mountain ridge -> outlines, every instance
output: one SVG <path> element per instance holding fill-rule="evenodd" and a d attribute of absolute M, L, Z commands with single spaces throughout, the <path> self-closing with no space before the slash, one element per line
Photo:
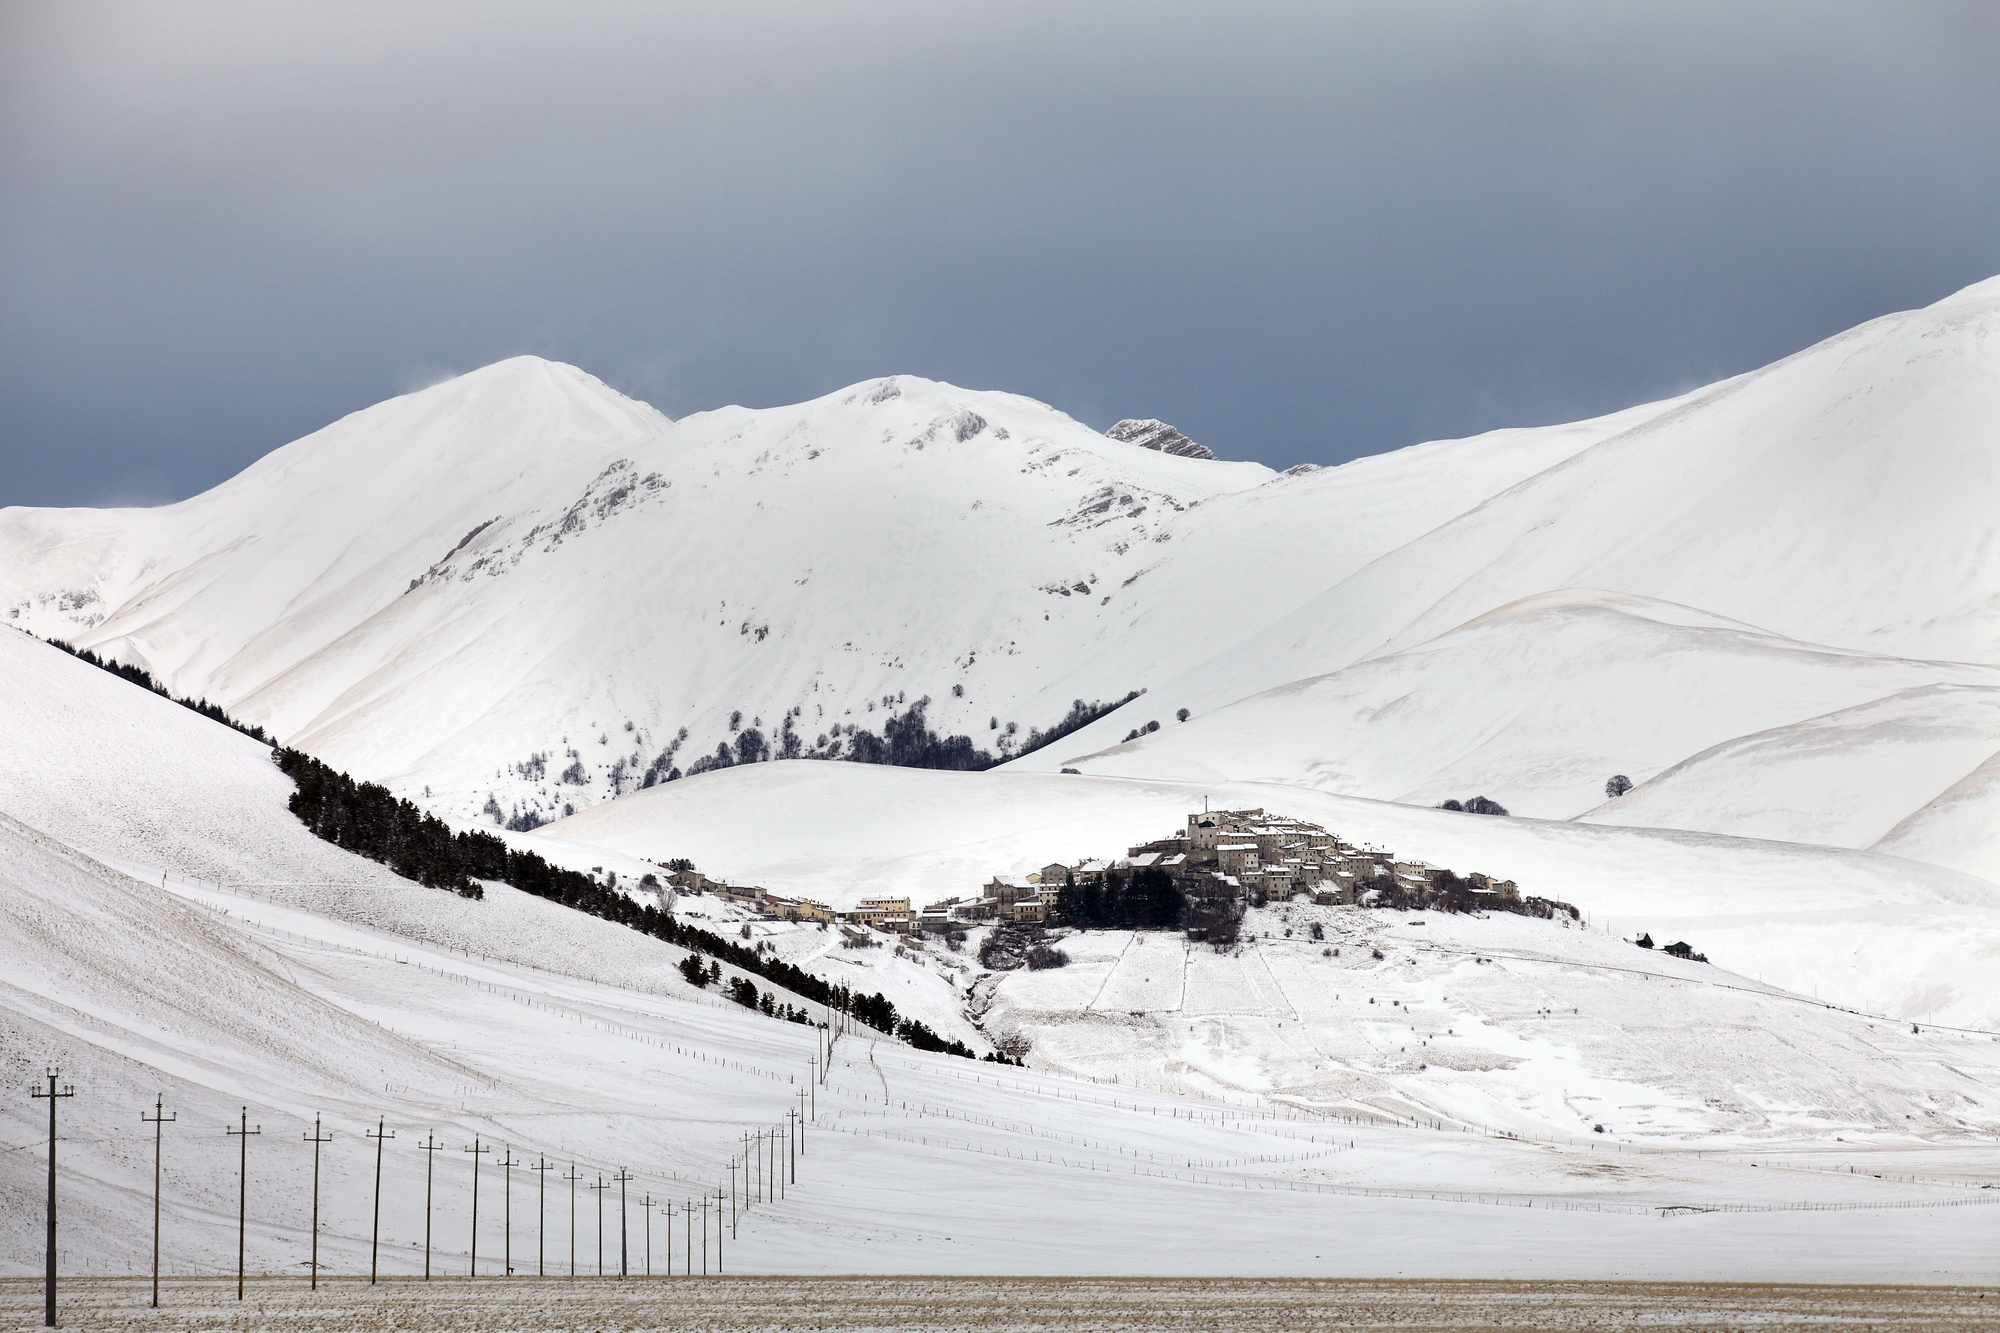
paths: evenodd
<path fill-rule="evenodd" d="M 1425 803 L 1478 788 L 1514 809 L 1593 818 L 1604 767 L 1640 781 L 1633 817 L 1659 799 L 1644 783 L 1717 746 L 1930 685 L 1983 684 L 2000 655 L 2000 581 L 1982 553 L 2000 491 L 1989 426 L 2000 411 L 2000 278 L 1918 310 L 1883 316 L 1759 370 L 1591 421 L 1428 443 L 1303 474 L 1114 441 L 1038 400 L 905 376 L 878 377 L 787 408 L 724 407 L 672 420 L 563 364 L 517 357 L 343 418 L 194 499 L 157 511 L 0 511 L 0 600 L 12 623 L 117 657 L 459 819 L 543 819 L 589 805 L 716 756 L 836 753 L 924 700 L 926 725 L 1018 767 L 1254 777 Z M 1648 690 L 1712 699 L 1638 742 L 1617 702 Z M 1025 759 L 1025 738 L 1089 701 L 1125 699 L 1132 702 Z M 1738 812 L 1680 804 L 1676 820 L 1732 828 Z M 1207 718 L 1253 716 L 1252 731 L 1226 738 Z M 1811 661 L 1818 686 L 1777 687 Z M 1435 735 L 1397 719 L 1453 718 Z"/>

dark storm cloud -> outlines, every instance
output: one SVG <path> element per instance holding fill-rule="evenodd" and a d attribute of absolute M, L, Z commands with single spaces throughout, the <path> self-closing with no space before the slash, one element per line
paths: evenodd
<path fill-rule="evenodd" d="M 1122 415 L 1160 415 L 1228 455 L 1327 463 L 1433 436 L 1586 416 L 1754 366 L 1872 315 L 1930 301 L 2000 270 L 2000 14 L 1992 4 L 1204 6 L 833 4 L 765 5 L 9 5 L 0 19 L 0 504 L 179 498 L 349 409 L 522 350 L 575 362 L 674 415 L 728 403 L 792 402 L 877 373 L 906 372 L 1035 395 L 1101 427 Z"/>

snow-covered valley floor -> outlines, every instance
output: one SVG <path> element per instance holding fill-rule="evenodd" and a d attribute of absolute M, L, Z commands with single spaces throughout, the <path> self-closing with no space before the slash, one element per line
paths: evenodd
<path fill-rule="evenodd" d="M 1516 1141 L 1454 1127 L 1303 1115 L 925 1054 L 852 1034 L 839 1039 L 825 1085 L 809 1090 L 798 1185 L 747 1212 L 720 1259 L 732 1272 L 1159 1273 L 1973 1281 L 1995 1278 L 2000 1224 L 1985 1145 L 1776 1143 L 1769 1152 Z M 58 1052 L 80 1095 L 64 1105 L 65 1268 L 81 1273 L 143 1270 L 152 1143 L 136 1117 L 158 1089 L 181 1118 L 166 1130 L 166 1264 L 169 1272 L 218 1274 L 232 1269 L 239 1143 L 222 1132 L 251 1104 L 251 1271 L 300 1274 L 308 1254 L 312 1116 L 336 1135 L 324 1154 L 322 1266 L 348 1275 L 366 1270 L 377 1116 L 398 1136 L 384 1156 L 383 1271 L 420 1273 L 425 1172 L 417 1141 L 437 1135 L 433 1261 L 439 1273 L 465 1273 L 470 1249 L 473 1138 L 554 1164 L 545 1215 L 531 1174 L 482 1167 L 481 1271 L 498 1272 L 506 1234 L 501 1191 L 510 1190 L 514 1268 L 534 1265 L 541 1216 L 551 1228 L 543 1258 L 568 1267 L 570 1164 L 584 1179 L 577 1207 L 580 1262 L 594 1272 L 600 1239 L 595 1183 L 629 1169 L 627 1244 L 636 1255 L 647 1226 L 640 1204 L 722 1191 L 744 1129 L 781 1123 L 807 1082 L 812 1033 L 702 996 L 647 993 L 387 936 L 262 900 L 172 883 L 167 890 L 71 864 L 100 887 L 92 898 L 54 852 L 30 869 L 96 918 L 94 951 L 128 958 L 145 946 L 183 952 L 207 980 L 166 1023 L 100 1000 L 88 1013 L 55 1004 L 43 987 L 10 995 L 10 1064 L 30 1050 Z M 5 1170 L 11 1271 L 33 1270 L 39 1162 L 34 1105 L 10 1105 Z M 121 912 L 149 919 L 149 939 L 118 940 Z M 669 1223 L 653 1208 L 654 1265 L 663 1269 Z M 618 1199 L 603 1197 L 612 1266 L 616 1264 Z M 677 1265 L 687 1238 L 683 1213 L 673 1221 Z"/>

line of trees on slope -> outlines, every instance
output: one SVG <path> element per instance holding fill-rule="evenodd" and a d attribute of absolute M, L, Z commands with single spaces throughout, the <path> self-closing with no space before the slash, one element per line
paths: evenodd
<path fill-rule="evenodd" d="M 685 739 L 684 735 L 645 772 L 642 787 L 729 767 L 781 759 L 822 759 L 954 771 L 981 771 L 1033 752 L 1064 737 L 1136 699 L 1143 691 L 1135 690 L 1114 702 L 1075 700 L 1066 715 L 1048 729 L 1032 728 L 1020 749 L 1004 748 L 998 754 L 979 748 L 968 735 L 942 735 L 930 726 L 926 714 L 931 701 L 928 695 L 885 717 L 879 735 L 854 723 L 836 724 L 807 745 L 795 729 L 797 707 L 785 714 L 777 736 L 768 738 L 758 724 L 736 731 L 742 716 L 741 709 L 732 715 L 733 740 L 718 741 L 715 751 L 691 762 L 685 773 L 672 763 L 672 751 Z"/>
<path fill-rule="evenodd" d="M 898 1018 L 894 1004 L 878 993 L 865 995 L 828 983 L 790 963 L 758 953 L 714 933 L 682 922 L 672 913 L 631 898 L 581 872 L 553 865 L 535 853 L 515 850 L 495 835 L 477 831 L 454 832 L 445 823 L 375 783 L 359 783 L 304 752 L 281 746 L 274 760 L 297 786 L 289 807 L 316 836 L 386 865 L 401 876 L 477 899 L 484 897 L 480 879 L 506 883 L 519 890 L 625 926 L 726 963 L 812 1002 L 846 1012 L 858 1021 L 921 1048 L 973 1058 L 973 1052 L 959 1041 L 944 1039 L 918 1020 Z M 795 1021 L 806 1021 L 803 1012 L 794 1010 Z"/>
<path fill-rule="evenodd" d="M 124 679 L 216 722 L 223 724 L 267 745 L 275 745 L 275 740 L 260 726 L 248 725 L 231 718 L 221 707 L 206 700 L 174 695 L 142 668 L 109 660 L 87 649 L 80 649 L 62 640 L 52 639 L 46 642 L 80 660 Z"/>

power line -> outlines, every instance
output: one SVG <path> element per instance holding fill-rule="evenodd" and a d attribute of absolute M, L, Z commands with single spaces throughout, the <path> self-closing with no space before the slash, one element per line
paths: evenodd
<path fill-rule="evenodd" d="M 364 1133 L 377 1141 L 377 1153 L 375 1169 L 373 1217 L 371 1236 L 371 1255 L 370 1278 L 371 1286 L 377 1281 L 378 1254 L 379 1245 L 382 1161 L 384 1142 L 395 1137 L 394 1132 L 385 1130 L 386 1119 L 378 1116 L 378 1131 Z"/>
<path fill-rule="evenodd" d="M 473 1178 L 469 1278 L 476 1278 L 476 1266 L 478 1210 L 479 1157 L 492 1151 L 489 1147 L 482 1147 L 479 1136 L 475 1135 L 475 1144 L 460 1150 L 472 1154 Z"/>
<path fill-rule="evenodd" d="M 666 1222 L 665 1247 L 666 1267 L 666 1276 L 672 1277 L 671 1248 L 671 1224 L 674 1210 L 670 1200 L 664 1200 L 662 1204 L 661 1210 Z"/>
<path fill-rule="evenodd" d="M 427 1140 L 416 1147 L 426 1152 L 426 1180 L 424 1242 L 424 1280 L 429 1282 L 431 1275 L 433 1197 L 434 1153 L 446 1147 L 435 1140 L 434 1131 L 427 1131 Z"/>
<path fill-rule="evenodd" d="M 46 1072 L 47 1089 L 31 1088 L 31 1099 L 47 1099 L 49 1103 L 49 1163 L 47 1177 L 47 1238 L 45 1268 L 45 1327 L 56 1327 L 57 1241 L 57 1197 L 56 1184 L 57 1102 L 76 1095 L 72 1085 L 58 1086 L 59 1069 L 51 1067 Z"/>
<path fill-rule="evenodd" d="M 642 1200 L 642 1210 L 645 1216 L 644 1235 L 644 1272 L 647 1277 L 651 1277 L 651 1257 L 650 1226 L 653 1204 L 649 1192 Z"/>
<path fill-rule="evenodd" d="M 158 1309 L 160 1234 L 160 1217 L 162 1130 L 163 1124 L 177 1121 L 177 1114 L 168 1115 L 163 1112 L 163 1095 L 156 1095 L 156 1109 L 150 1117 L 142 1111 L 142 1123 L 154 1123 L 156 1132 L 155 1179 L 153 1218 L 151 1306 Z"/>
<path fill-rule="evenodd" d="M 603 1191 L 609 1188 L 609 1184 L 600 1174 L 595 1183 L 585 1186 L 597 1193 L 597 1277 L 603 1277 Z"/>
<path fill-rule="evenodd" d="M 573 1278 L 576 1274 L 575 1250 L 576 1246 L 576 1203 L 575 1198 L 576 1182 L 581 1178 L 576 1169 L 576 1165 L 573 1161 L 563 1177 L 569 1184 L 569 1218 L 570 1224 L 568 1277 Z"/>
<path fill-rule="evenodd" d="M 546 1172 L 553 1167 L 545 1158 L 538 1157 L 538 1163 L 527 1168 L 537 1173 L 538 1189 L 537 1265 L 537 1277 L 545 1276 Z"/>
<path fill-rule="evenodd" d="M 314 1144 L 312 1212 L 311 1265 L 310 1289 L 317 1290 L 317 1256 L 319 1232 L 319 1188 L 321 1145 L 332 1140 L 333 1136 L 330 1132 L 322 1135 L 320 1117 L 316 1112 L 313 1133 L 303 1137 Z"/>
<path fill-rule="evenodd" d="M 505 1146 L 503 1162 L 497 1164 L 503 1169 L 503 1276 L 512 1276 L 511 1255 L 511 1170 L 520 1165 L 511 1155 L 511 1144 Z"/>
<path fill-rule="evenodd" d="M 234 1129 L 224 1127 L 227 1135 L 239 1137 L 240 1142 L 239 1187 L 239 1242 L 237 1300 L 242 1301 L 244 1290 L 245 1244 L 247 1209 L 247 1138 L 261 1133 L 261 1125 L 254 1129 L 247 1126 L 247 1106 L 240 1109 L 239 1127 Z"/>
<path fill-rule="evenodd" d="M 620 1189 L 620 1222 L 621 1230 L 619 1251 L 621 1279 L 629 1276 L 628 1263 L 627 1184 L 634 1178 L 622 1165 L 613 1178 L 618 1184 Z"/>

